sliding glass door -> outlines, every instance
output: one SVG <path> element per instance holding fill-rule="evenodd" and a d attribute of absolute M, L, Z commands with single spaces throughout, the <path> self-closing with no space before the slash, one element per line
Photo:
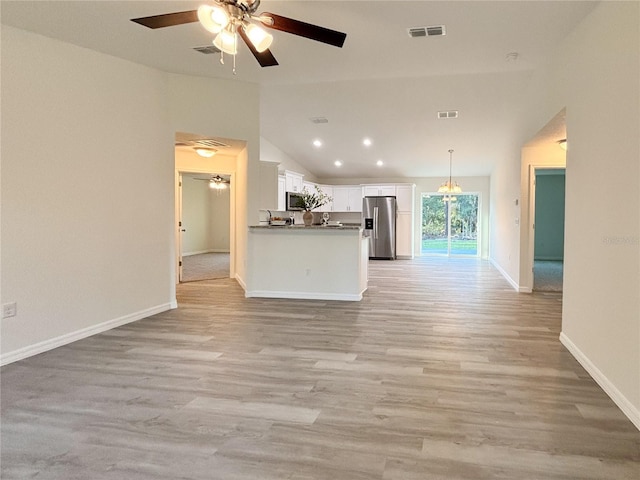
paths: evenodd
<path fill-rule="evenodd" d="M 422 246 L 421 250 L 423 255 L 433 254 L 446 255 L 465 255 L 478 256 L 478 251 L 478 194 L 457 194 L 452 197 L 442 194 L 422 194 Z"/>

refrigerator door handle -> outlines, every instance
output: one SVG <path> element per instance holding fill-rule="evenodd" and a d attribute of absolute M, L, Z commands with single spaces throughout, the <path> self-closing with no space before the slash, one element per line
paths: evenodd
<path fill-rule="evenodd" d="M 374 239 L 378 239 L 378 206 L 374 207 L 374 216 L 373 214 L 374 222 L 374 228 L 373 235 Z"/>

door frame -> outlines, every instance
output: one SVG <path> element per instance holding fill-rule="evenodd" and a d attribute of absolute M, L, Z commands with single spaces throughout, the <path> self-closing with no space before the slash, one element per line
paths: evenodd
<path fill-rule="evenodd" d="M 174 192 L 175 200 L 175 220 L 174 224 L 175 230 L 175 266 L 176 278 L 178 285 L 181 281 L 181 259 L 182 255 L 181 250 L 181 235 L 182 235 L 180 223 L 182 216 L 182 200 L 181 196 L 182 192 L 180 183 L 182 179 L 183 174 L 195 173 L 213 175 L 217 174 L 230 176 L 230 182 L 229 186 L 230 190 L 229 248 L 230 252 L 229 278 L 235 278 L 236 274 L 236 185 L 235 172 L 224 169 L 196 168 L 180 169 L 175 168 L 175 188 Z"/>
<path fill-rule="evenodd" d="M 566 166 L 562 165 L 547 165 L 531 164 L 529 167 L 529 197 L 528 240 L 527 265 L 525 265 L 525 273 L 524 277 L 525 285 L 519 289 L 521 291 L 532 292 L 534 284 L 534 275 L 533 271 L 535 251 L 535 207 L 536 185 L 536 170 L 564 170 L 566 180 Z"/>

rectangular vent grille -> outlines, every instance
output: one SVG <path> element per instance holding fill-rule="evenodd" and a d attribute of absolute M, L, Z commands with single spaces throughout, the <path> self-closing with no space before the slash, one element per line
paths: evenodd
<path fill-rule="evenodd" d="M 315 124 L 324 124 L 328 123 L 328 119 L 324 117 L 314 117 L 310 118 L 310 121 Z"/>
<path fill-rule="evenodd" d="M 211 54 L 220 53 L 219 49 L 213 45 L 207 45 L 209 46 L 194 47 L 194 51 L 195 50 L 203 54 Z"/>
<path fill-rule="evenodd" d="M 430 36 L 442 36 L 446 35 L 445 25 L 436 25 L 438 26 L 414 27 L 410 28 L 407 30 L 410 37 L 414 38 Z"/>
<path fill-rule="evenodd" d="M 458 111 L 454 110 L 450 110 L 452 111 L 439 111 L 436 118 L 441 119 L 454 118 L 458 118 Z"/>
<path fill-rule="evenodd" d="M 229 147 L 229 145 L 213 139 L 202 139 L 194 142 L 195 147 L 196 146 L 209 147 L 219 147 L 217 148 L 225 147 Z"/>

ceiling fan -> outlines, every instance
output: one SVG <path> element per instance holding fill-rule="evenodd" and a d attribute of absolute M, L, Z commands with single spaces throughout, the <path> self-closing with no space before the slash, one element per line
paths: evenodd
<path fill-rule="evenodd" d="M 224 178 L 218 174 L 208 179 L 204 178 L 193 178 L 196 180 L 206 181 L 209 182 L 209 187 L 213 189 L 221 190 L 226 189 L 228 184 L 230 184 L 230 180 Z"/>
<path fill-rule="evenodd" d="M 210 4 L 203 4 L 196 10 L 171 13 L 132 19 L 132 21 L 149 28 L 154 29 L 190 23 L 199 22 L 208 31 L 216 35 L 212 43 L 222 52 L 233 56 L 235 74 L 235 55 L 237 54 L 238 36 L 242 39 L 262 67 L 279 65 L 277 61 L 269 49 L 274 37 L 260 26 L 293 34 L 341 48 L 346 38 L 345 33 L 267 12 L 256 14 L 261 0 L 212 0 Z M 224 58 L 221 53 L 221 62 L 224 63 Z"/>

